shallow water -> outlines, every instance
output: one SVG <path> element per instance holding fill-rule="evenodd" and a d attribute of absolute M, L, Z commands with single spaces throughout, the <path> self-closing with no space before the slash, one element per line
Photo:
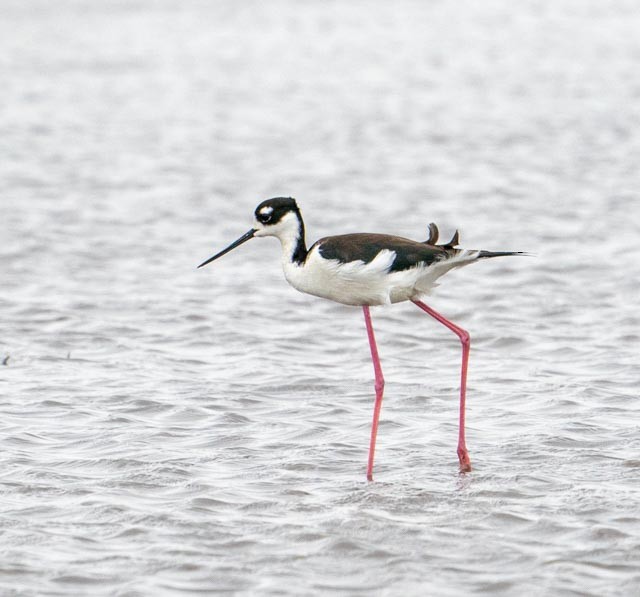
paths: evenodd
<path fill-rule="evenodd" d="M 180 594 L 309 595 L 640 595 L 639 287 L 640 267 L 640 15 L 635 2 L 469 2 L 243 2 L 57 2 L 4 0 L 0 22 L 0 269 L 0 465 L 0 586 L 3 595 L 176 595 Z M 373 395 L 373 376 L 361 311 L 298 294 L 283 282 L 275 240 L 255 240 L 201 271 L 195 265 L 249 229 L 254 205 L 272 195 L 296 195 L 304 211 L 309 237 L 367 229 L 424 239 L 429 221 L 437 221 L 444 237 L 460 227 L 463 247 L 533 251 L 536 257 L 485 262 L 447 275 L 429 303 L 470 331 L 472 339 L 468 400 L 468 442 L 475 471 L 460 477 L 455 454 L 459 348 L 456 337 L 408 304 L 372 309 L 386 381 L 374 484 L 364 478 Z"/>

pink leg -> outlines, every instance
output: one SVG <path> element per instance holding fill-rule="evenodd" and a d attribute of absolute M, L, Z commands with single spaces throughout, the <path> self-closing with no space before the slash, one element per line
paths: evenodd
<path fill-rule="evenodd" d="M 470 337 L 467 331 L 457 326 L 434 310 L 419 300 L 413 300 L 414 304 L 451 330 L 458 336 L 462 344 L 462 356 L 460 398 L 459 433 L 457 453 L 459 458 L 461 472 L 467 472 L 471 471 L 471 464 L 465 441 L 465 411 L 466 385 L 469 353 L 470 347 Z"/>
<path fill-rule="evenodd" d="M 367 481 L 373 481 L 373 470 L 374 456 L 378 425 L 383 395 L 384 385 L 384 381 L 371 321 L 369 306 L 363 304 L 363 309 L 374 369 L 375 377 L 375 387 L 376 395 L 370 441 L 369 453 L 367 471 Z"/>

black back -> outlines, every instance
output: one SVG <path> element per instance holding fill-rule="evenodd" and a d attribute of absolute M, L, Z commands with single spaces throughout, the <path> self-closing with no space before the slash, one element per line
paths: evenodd
<path fill-rule="evenodd" d="M 448 249 L 438 246 L 430 245 L 391 235 L 364 233 L 357 233 L 328 237 L 319 240 L 316 244 L 320 255 L 326 259 L 335 259 L 342 263 L 346 263 L 359 260 L 367 263 L 372 261 L 383 250 L 395 251 L 396 256 L 389 271 L 400 271 L 408 269 L 422 263 L 429 264 L 457 253 L 455 249 Z"/>

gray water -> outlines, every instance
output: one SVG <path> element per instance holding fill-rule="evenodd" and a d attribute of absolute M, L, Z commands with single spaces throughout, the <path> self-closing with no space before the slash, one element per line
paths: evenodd
<path fill-rule="evenodd" d="M 320 2 L 1 0 L 0 13 L 0 349 L 0 554 L 1 595 L 119 595 L 640 595 L 640 403 L 638 399 L 640 319 L 640 12 L 636 0 Z M 361 311 L 297 293 L 283 281 L 277 241 L 256 239 L 200 271 L 194 266 L 248 230 L 256 203 L 274 195 L 294 195 L 302 206 L 310 240 L 329 234 L 358 231 L 389 232 L 423 240 L 432 220 L 446 237 L 459 227 L 465 248 L 531 251 L 536 257 L 495 260 L 450 273 L 429 303 L 469 331 L 472 339 L 468 397 L 468 441 L 474 472 L 459 476 L 455 451 L 460 348 L 456 337 L 408 303 L 372 309 L 386 381 L 374 483 L 366 483 L 365 472 L 374 378 Z"/>

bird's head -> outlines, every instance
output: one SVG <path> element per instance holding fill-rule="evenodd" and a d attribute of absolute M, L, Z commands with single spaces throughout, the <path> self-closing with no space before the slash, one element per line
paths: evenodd
<path fill-rule="evenodd" d="M 259 204 L 255 210 L 254 231 L 254 236 L 275 236 L 281 239 L 284 238 L 297 235 L 300 227 L 301 218 L 299 209 L 295 199 L 288 197 L 279 197 L 266 200 Z"/>
<path fill-rule="evenodd" d="M 304 237 L 304 226 L 296 200 L 289 197 L 278 197 L 265 200 L 256 207 L 254 214 L 254 227 L 227 247 L 202 263 L 197 267 L 202 267 L 222 256 L 254 237 L 277 236 L 283 243 L 294 242 Z"/>

